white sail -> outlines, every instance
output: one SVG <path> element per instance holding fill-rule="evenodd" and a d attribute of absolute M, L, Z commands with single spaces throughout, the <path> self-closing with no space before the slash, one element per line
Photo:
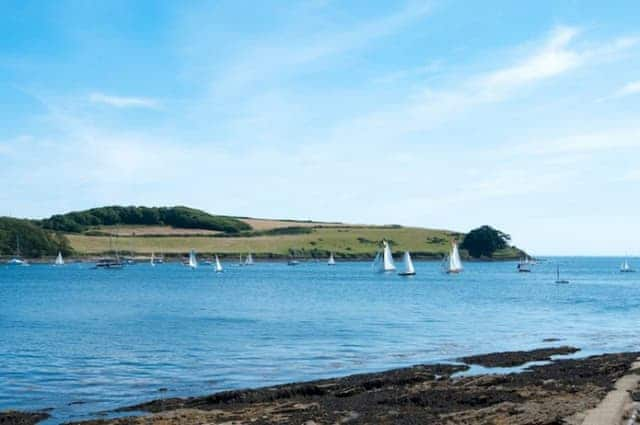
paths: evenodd
<path fill-rule="evenodd" d="M 155 254 L 152 252 L 150 260 L 150 264 L 152 267 L 155 266 Z"/>
<path fill-rule="evenodd" d="M 383 241 L 384 246 L 383 257 L 384 271 L 392 271 L 396 270 L 394 263 L 390 246 L 386 241 Z"/>
<path fill-rule="evenodd" d="M 373 266 L 375 271 L 382 272 L 395 271 L 396 269 L 394 263 L 390 246 L 387 241 L 383 240 L 383 248 L 382 252 L 378 251 L 374 260 Z"/>
<path fill-rule="evenodd" d="M 451 273 L 457 273 L 463 270 L 458 248 L 456 241 L 452 243 L 452 248 L 451 252 L 449 256 L 447 272 Z"/>
<path fill-rule="evenodd" d="M 55 265 L 64 265 L 64 260 L 62 256 L 61 252 L 58 252 L 58 254 L 55 261 Z"/>
<path fill-rule="evenodd" d="M 415 274 L 415 269 L 409 252 L 405 251 L 403 258 L 404 270 L 405 271 L 400 274 L 411 275 Z"/>
<path fill-rule="evenodd" d="M 249 253 L 246 258 L 244 264 L 247 265 L 253 265 L 254 261 L 253 260 L 252 255 L 253 254 Z"/>
<path fill-rule="evenodd" d="M 223 268 L 221 264 L 217 255 L 215 255 L 215 268 L 216 272 L 222 272 L 223 270 Z"/>
<path fill-rule="evenodd" d="M 327 264 L 330 265 L 334 265 L 336 264 L 333 253 L 331 253 Z"/>
<path fill-rule="evenodd" d="M 192 268 L 196 268 L 198 265 L 195 251 L 192 249 L 190 252 L 188 266 Z"/>

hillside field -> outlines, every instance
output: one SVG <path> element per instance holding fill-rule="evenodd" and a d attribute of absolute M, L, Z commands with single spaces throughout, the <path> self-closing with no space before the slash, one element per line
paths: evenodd
<path fill-rule="evenodd" d="M 189 234 L 185 234 L 185 229 L 173 229 L 169 227 L 143 226 L 111 228 L 103 225 L 99 230 L 103 234 L 119 235 L 117 237 L 99 236 L 72 233 L 66 234 L 74 250 L 81 255 L 98 255 L 116 249 L 121 252 L 145 256 L 152 253 L 170 255 L 183 255 L 193 248 L 200 254 L 218 254 L 222 256 L 236 256 L 250 252 L 257 257 L 288 257 L 293 253 L 301 257 L 322 257 L 333 251 L 340 258 L 364 258 L 374 256 L 380 242 L 383 238 L 391 242 L 393 251 L 398 253 L 408 249 L 415 257 L 440 258 L 450 250 L 450 241 L 459 234 L 449 231 L 410 227 L 388 226 L 359 226 L 275 220 L 244 219 L 256 230 L 266 231 L 274 229 L 310 227 L 308 233 L 272 235 L 215 237 L 211 232 L 200 232 L 191 228 Z M 519 255 L 516 250 L 510 249 L 496 254 L 503 257 L 514 258 Z"/>

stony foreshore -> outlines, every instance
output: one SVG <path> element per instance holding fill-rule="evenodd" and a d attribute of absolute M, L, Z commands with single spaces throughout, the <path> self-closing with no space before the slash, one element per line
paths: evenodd
<path fill-rule="evenodd" d="M 75 424 L 98 425 L 295 424 L 314 425 L 329 424 L 443 424 L 576 425 L 586 423 L 602 425 L 628 423 L 631 397 L 629 391 L 637 390 L 639 373 L 634 364 L 640 353 L 607 354 L 585 358 L 552 360 L 548 364 L 532 366 L 520 373 L 472 375 L 457 374 L 468 370 L 471 364 L 506 366 L 519 366 L 531 361 L 547 360 L 551 355 L 576 352 L 571 346 L 529 351 L 500 353 L 466 357 L 461 364 L 423 365 L 377 373 L 355 375 L 339 378 L 245 390 L 223 392 L 201 397 L 163 399 L 119 409 L 119 413 L 149 412 L 145 415 L 87 421 Z M 7 425 L 36 423 L 38 419 L 17 421 L 0 415 L 0 424 Z"/>

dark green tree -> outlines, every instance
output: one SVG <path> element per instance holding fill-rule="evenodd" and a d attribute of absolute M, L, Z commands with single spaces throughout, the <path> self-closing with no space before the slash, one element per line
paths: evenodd
<path fill-rule="evenodd" d="M 475 258 L 484 257 L 491 257 L 495 251 L 508 247 L 511 237 L 503 232 L 486 225 L 471 230 L 465 237 L 460 247 L 468 251 L 471 256 Z"/>

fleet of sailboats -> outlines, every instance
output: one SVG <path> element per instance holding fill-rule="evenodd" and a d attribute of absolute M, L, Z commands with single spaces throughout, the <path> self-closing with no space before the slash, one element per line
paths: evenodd
<path fill-rule="evenodd" d="M 463 268 L 458 248 L 457 242 L 453 241 L 452 244 L 452 248 L 450 254 L 446 257 L 445 262 L 445 269 L 446 273 L 451 274 L 456 274 L 462 272 Z"/>
<path fill-rule="evenodd" d="M 387 240 L 382 240 L 381 248 L 376 254 L 373 264 L 374 270 L 378 272 L 392 272 L 396 270 L 390 244 Z M 452 240 L 450 253 L 446 256 L 443 265 L 447 274 L 456 274 L 464 271 L 457 242 Z M 110 240 L 110 251 L 115 253 L 115 257 L 108 257 L 98 260 L 94 268 L 122 268 L 124 264 L 120 259 L 117 249 L 113 249 L 113 239 L 111 235 Z M 397 273 L 401 276 L 411 276 L 417 274 L 409 251 L 405 251 L 402 258 L 402 270 Z M 20 239 L 16 236 L 16 249 L 15 256 L 8 261 L 7 265 L 30 265 L 20 255 Z M 530 257 L 526 256 L 518 262 L 517 267 L 518 272 L 530 272 L 532 267 L 535 263 Z M 190 249 L 188 260 L 183 264 L 193 269 L 198 267 L 198 262 L 195 250 Z M 623 259 L 619 271 L 624 273 L 635 272 L 627 258 Z M 240 265 L 254 265 L 253 255 L 249 252 L 244 260 L 240 254 Z M 216 253 L 214 262 L 208 262 L 213 265 L 216 272 L 223 272 L 223 267 Z M 163 258 L 157 257 L 152 251 L 149 262 L 152 267 L 163 262 Z M 66 263 L 60 250 L 54 261 L 54 266 L 61 266 Z M 569 283 L 569 281 L 561 278 L 559 264 L 556 268 L 556 283 L 561 284 Z M 326 265 L 332 266 L 336 265 L 334 253 L 331 251 Z M 292 259 L 287 264 L 297 265 L 299 261 Z"/>

